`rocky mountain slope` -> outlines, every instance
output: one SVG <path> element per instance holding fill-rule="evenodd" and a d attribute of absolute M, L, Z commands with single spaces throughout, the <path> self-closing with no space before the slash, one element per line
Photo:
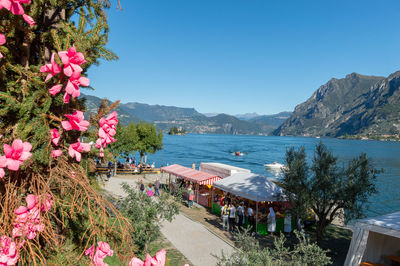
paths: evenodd
<path fill-rule="evenodd" d="M 288 119 L 278 128 L 274 131 L 274 135 L 329 136 L 336 137 L 346 135 L 376 135 L 395 134 L 399 133 L 400 127 L 400 72 L 396 72 L 387 77 L 365 76 L 355 73 L 350 74 L 342 79 L 332 79 L 322 86 L 305 102 L 297 106 L 292 116 Z"/>

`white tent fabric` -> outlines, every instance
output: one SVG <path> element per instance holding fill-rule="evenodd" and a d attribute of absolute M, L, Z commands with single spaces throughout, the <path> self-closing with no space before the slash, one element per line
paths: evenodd
<path fill-rule="evenodd" d="M 214 187 L 233 194 L 237 196 L 258 202 L 263 201 L 275 201 L 280 200 L 280 197 L 283 196 L 283 189 L 263 176 L 252 173 L 237 173 L 213 183 Z"/>
<path fill-rule="evenodd" d="M 385 256 L 395 254 L 400 255 L 399 251 L 400 243 L 400 212 L 396 212 L 378 217 L 359 220 L 356 223 L 351 242 L 344 265 L 347 266 L 360 265 L 361 261 L 370 261 L 376 263 L 389 263 L 385 260 Z"/>

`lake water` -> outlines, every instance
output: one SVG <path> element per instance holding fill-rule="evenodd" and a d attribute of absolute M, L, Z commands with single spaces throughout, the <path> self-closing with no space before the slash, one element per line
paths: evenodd
<path fill-rule="evenodd" d="M 378 175 L 377 185 L 379 194 L 370 198 L 370 209 L 367 214 L 369 217 L 400 211 L 400 143 L 396 142 L 365 141 L 357 140 L 344 140 L 328 138 L 283 137 L 267 136 L 209 135 L 188 134 L 184 136 L 164 135 L 164 149 L 153 155 L 148 155 L 147 163 L 155 162 L 157 166 L 177 163 L 189 167 L 195 162 L 197 167 L 202 162 L 218 162 L 249 169 L 253 172 L 274 178 L 274 173 L 265 169 L 264 164 L 275 161 L 284 163 L 286 149 L 292 146 L 296 148 L 304 146 L 310 162 L 316 145 L 320 140 L 331 149 L 336 157 L 342 160 L 348 160 L 357 156 L 362 152 L 366 152 L 369 158 L 372 158 L 376 168 L 384 168 L 384 173 Z M 236 156 L 231 153 L 237 151 L 243 152 L 244 156 Z M 140 158 L 137 153 L 136 159 Z"/>

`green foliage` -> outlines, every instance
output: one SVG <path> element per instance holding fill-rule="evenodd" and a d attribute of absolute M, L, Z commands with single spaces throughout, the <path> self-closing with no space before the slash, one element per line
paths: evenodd
<path fill-rule="evenodd" d="M 168 134 L 171 135 L 184 134 L 186 133 L 186 129 L 182 129 L 181 127 L 177 128 L 179 127 L 173 127 L 169 130 Z"/>
<path fill-rule="evenodd" d="M 138 249 L 136 253 L 143 255 L 147 253 L 149 244 L 150 243 L 158 239 L 161 233 L 160 228 L 162 220 L 172 221 L 174 216 L 179 213 L 179 205 L 173 197 L 170 197 L 168 193 L 163 193 L 158 197 L 149 197 L 147 194 L 139 192 L 138 188 L 132 187 L 125 183 L 122 186 L 123 190 L 127 193 L 127 197 L 122 200 L 120 204 L 120 210 L 124 215 L 127 218 L 131 221 L 134 226 L 133 240 Z"/>
<path fill-rule="evenodd" d="M 305 236 L 295 232 L 297 242 L 292 248 L 288 244 L 285 238 L 282 234 L 278 238 L 274 239 L 274 248 L 264 248 L 260 247 L 259 242 L 246 230 L 235 234 L 235 243 L 240 249 L 234 251 L 232 255 L 228 256 L 223 253 L 220 257 L 216 256 L 219 260 L 217 264 L 219 266 L 232 266 L 236 265 L 247 266 L 255 266 L 298 265 L 327 265 L 331 263 L 330 259 L 327 255 L 327 251 L 323 250 L 314 243 L 309 243 Z"/>
<path fill-rule="evenodd" d="M 157 131 L 156 127 L 152 124 L 144 122 L 141 122 L 137 124 L 131 123 L 124 127 L 123 125 L 119 125 L 117 132 L 116 138 L 118 141 L 113 144 L 111 148 L 115 156 L 121 155 L 127 157 L 131 152 L 138 151 L 141 157 L 141 163 L 144 155 L 148 153 L 152 154 L 159 150 L 163 149 L 163 145 L 162 141 L 163 135 L 161 131 Z"/>
<path fill-rule="evenodd" d="M 345 218 L 347 221 L 353 219 L 362 218 L 367 206 L 366 204 L 370 195 L 377 193 L 375 182 L 376 180 L 376 175 L 379 171 L 375 169 L 365 153 L 347 162 L 343 167 L 338 167 L 338 160 L 327 147 L 320 142 L 316 147 L 311 168 L 307 164 L 304 146 L 296 151 L 293 147 L 287 150 L 286 155 L 287 168 L 284 169 L 284 176 L 282 180 L 282 184 L 288 192 L 289 199 L 294 203 L 295 213 L 303 219 L 309 208 L 314 211 L 318 218 L 317 225 L 317 240 L 321 241 L 325 228 L 336 218 Z M 344 217 L 341 211 L 339 210 L 344 210 Z"/>

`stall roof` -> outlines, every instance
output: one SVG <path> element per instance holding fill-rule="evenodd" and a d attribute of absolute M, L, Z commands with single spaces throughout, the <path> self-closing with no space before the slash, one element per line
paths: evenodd
<path fill-rule="evenodd" d="M 391 235 L 395 235 L 396 237 L 400 237 L 400 212 L 394 212 L 396 213 L 387 214 L 382 216 L 371 218 L 362 219 L 357 221 L 359 226 L 363 227 L 361 226 L 368 227 L 369 231 L 374 231 L 385 234 Z"/>
<path fill-rule="evenodd" d="M 211 185 L 216 181 L 220 180 L 221 178 L 219 176 L 204 172 L 198 171 L 194 169 L 186 167 L 176 164 L 165 167 L 161 167 L 161 171 L 172 174 L 176 176 L 181 177 L 195 183 L 199 183 L 201 185 Z"/>
<path fill-rule="evenodd" d="M 202 162 L 200 164 L 200 169 L 198 170 L 205 172 L 217 175 L 223 178 L 227 177 L 239 172 L 244 172 L 251 173 L 251 171 L 247 169 L 237 167 L 225 164 L 220 163 Z"/>
<path fill-rule="evenodd" d="M 218 181 L 214 183 L 214 187 L 218 188 L 224 191 L 229 192 L 237 196 L 259 202 L 260 201 L 275 201 L 279 200 L 279 195 L 283 196 L 283 189 L 263 176 L 251 173 L 237 173 Z"/>

